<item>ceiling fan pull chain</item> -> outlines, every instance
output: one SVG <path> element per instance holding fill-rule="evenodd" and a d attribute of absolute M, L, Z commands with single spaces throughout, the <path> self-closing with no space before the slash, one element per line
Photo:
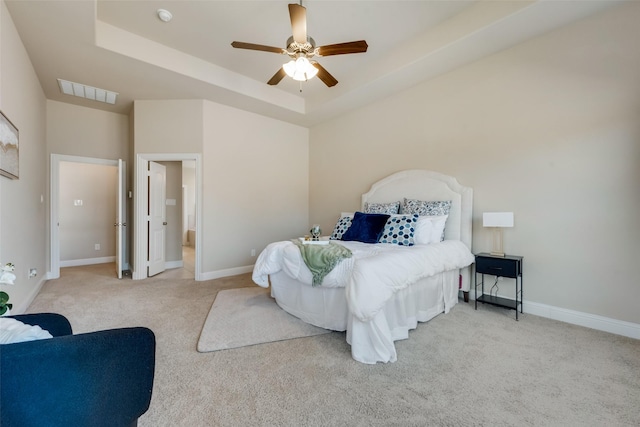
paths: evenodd
<path fill-rule="evenodd" d="M 299 92 L 302 93 L 302 81 L 299 82 L 300 87 Z"/>

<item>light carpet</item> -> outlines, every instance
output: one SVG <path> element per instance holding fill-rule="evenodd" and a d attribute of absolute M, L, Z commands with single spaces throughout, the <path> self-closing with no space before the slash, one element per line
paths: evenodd
<path fill-rule="evenodd" d="M 459 303 L 447 314 L 440 315 L 410 332 L 409 339 L 396 342 L 398 362 L 367 366 L 352 359 L 345 333 L 335 332 L 302 339 L 295 339 L 208 353 L 195 351 L 199 336 L 217 293 L 229 289 L 256 288 L 250 273 L 205 281 L 157 277 L 140 280 L 114 278 L 114 263 L 62 268 L 60 278 L 46 282 L 27 312 L 59 312 L 69 319 L 75 333 L 134 326 L 150 327 L 156 335 L 156 369 L 151 406 L 138 422 L 139 427 L 412 427 L 595 426 L 636 427 L 640 425 L 640 341 L 535 316 L 525 312 L 516 323 L 514 311 L 483 304 L 474 311 L 474 304 Z"/>
<path fill-rule="evenodd" d="M 308 324 L 282 310 L 270 296 L 268 289 L 254 287 L 219 291 L 203 327 L 197 347 L 198 352 L 209 352 L 236 348 L 265 343 L 324 334 L 331 331 Z"/>

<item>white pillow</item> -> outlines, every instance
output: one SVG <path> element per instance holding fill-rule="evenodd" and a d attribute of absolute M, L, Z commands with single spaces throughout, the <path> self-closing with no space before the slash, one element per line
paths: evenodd
<path fill-rule="evenodd" d="M 440 242 L 444 240 L 444 232 L 448 215 L 443 215 L 441 216 L 436 216 L 431 219 L 433 225 L 431 235 L 431 243 L 436 243 Z"/>
<path fill-rule="evenodd" d="M 415 244 L 424 244 L 437 243 L 443 240 L 444 231 L 448 215 L 444 215 L 440 216 L 420 216 L 417 223 L 414 238 Z"/>
<path fill-rule="evenodd" d="M 431 240 L 431 233 L 433 226 L 431 217 L 421 216 L 418 219 L 415 229 L 414 236 L 414 243 L 417 245 L 422 245 L 429 244 Z"/>
<path fill-rule="evenodd" d="M 6 344 L 23 342 L 51 338 L 53 337 L 49 332 L 37 326 L 28 325 L 13 318 L 6 318 L 0 317 L 0 344 Z"/>

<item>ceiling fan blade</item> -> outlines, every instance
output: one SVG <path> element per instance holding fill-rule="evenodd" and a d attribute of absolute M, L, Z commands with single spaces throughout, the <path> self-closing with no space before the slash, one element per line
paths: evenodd
<path fill-rule="evenodd" d="M 307 42 L 307 29 L 306 12 L 306 8 L 298 4 L 288 4 L 289 10 L 293 37 L 294 41 L 300 44 L 303 44 Z"/>
<path fill-rule="evenodd" d="M 277 85 L 286 75 L 286 74 L 283 68 L 281 67 L 272 77 L 267 83 L 267 84 L 272 85 Z"/>
<path fill-rule="evenodd" d="M 245 49 L 269 52 L 277 53 L 282 54 L 286 52 L 285 50 L 281 48 L 275 47 L 243 42 L 234 41 L 230 44 L 235 48 Z"/>
<path fill-rule="evenodd" d="M 359 40 L 361 41 L 356 41 L 323 46 L 318 47 L 318 55 L 322 56 L 326 56 L 357 53 L 362 53 L 367 51 L 368 46 L 365 40 Z"/>
<path fill-rule="evenodd" d="M 327 70 L 318 63 L 314 61 L 310 63 L 318 70 L 317 77 L 322 81 L 329 87 L 331 87 L 335 86 L 338 82 Z"/>

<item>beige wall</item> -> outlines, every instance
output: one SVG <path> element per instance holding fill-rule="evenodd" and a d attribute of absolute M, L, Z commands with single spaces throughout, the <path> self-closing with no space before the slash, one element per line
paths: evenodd
<path fill-rule="evenodd" d="M 203 100 L 173 100 L 169 101 L 135 101 L 135 153 L 194 153 L 202 155 L 202 211 L 201 232 L 203 237 L 201 246 L 202 260 L 201 270 L 203 274 L 225 274 L 235 269 L 248 268 L 255 262 L 250 250 L 255 249 L 257 255 L 269 242 L 295 237 L 308 228 L 308 129 Z"/>
<path fill-rule="evenodd" d="M 203 105 L 203 100 L 170 100 L 168 101 L 135 101 L 134 106 L 135 121 L 134 128 L 134 150 L 136 154 L 141 153 L 202 153 L 203 119 L 202 113 Z"/>
<path fill-rule="evenodd" d="M 78 158 L 78 162 L 82 162 L 82 158 L 91 158 L 105 160 L 114 160 L 123 159 L 126 163 L 127 189 L 132 189 L 132 179 L 133 163 L 130 159 L 130 120 L 129 116 L 85 107 L 77 106 L 56 101 L 47 100 L 46 104 L 47 108 L 47 153 L 61 155 L 73 156 Z M 132 227 L 128 226 L 125 230 L 128 244 L 125 253 L 125 264 L 130 263 L 130 244 L 132 236 Z M 106 255 L 107 248 L 92 252 L 97 257 L 112 256 L 115 252 L 115 243 L 106 242 L 107 247 L 112 248 L 111 255 Z M 127 207 L 127 217 L 124 221 L 128 224 L 132 223 L 131 199 L 126 199 Z M 117 189 L 117 180 L 113 188 L 105 191 L 105 196 L 110 198 L 103 203 L 111 203 L 113 199 L 108 195 Z M 110 226 L 116 214 L 111 214 Z M 60 240 L 70 237 L 60 234 Z M 61 260 L 66 260 L 66 256 L 61 255 Z M 94 248 L 95 241 L 89 247 Z M 63 188 L 58 188 L 60 194 Z"/>
<path fill-rule="evenodd" d="M 537 303 L 640 324 L 640 313 L 636 299 L 638 279 L 635 267 L 638 262 L 640 195 L 640 50 L 636 47 L 640 36 L 640 4 L 634 3 L 588 19 L 487 58 L 310 130 L 310 220 L 330 229 L 340 212 L 360 208 L 360 196 L 372 183 L 389 174 L 404 169 L 429 169 L 456 176 L 461 184 L 474 187 L 474 252 L 490 249 L 489 233 L 481 227 L 482 211 L 514 211 L 515 227 L 504 232 L 505 252 L 524 256 L 524 286 L 525 312 Z M 513 287 L 502 285 L 501 291 L 509 296 Z"/>
<path fill-rule="evenodd" d="M 270 242 L 299 236 L 308 229 L 308 129 L 210 102 L 204 102 L 203 189 L 205 193 L 203 207 L 203 261 L 204 271 L 214 271 L 253 264 L 256 258 L 251 256 L 251 249 L 256 249 L 256 256 Z"/>
<path fill-rule="evenodd" d="M 0 109 L 19 130 L 19 179 L 14 181 L 0 176 L 0 263 L 14 262 L 16 268 L 15 273 L 17 277 L 15 286 L 0 285 L 0 290 L 8 293 L 17 313 L 24 311 L 41 286 L 45 277 L 47 253 L 46 234 L 47 208 L 45 203 L 47 191 L 47 167 L 45 123 L 46 113 L 44 95 L 33 68 L 4 2 L 0 2 Z M 28 278 L 28 270 L 35 267 L 39 273 L 36 277 Z"/>
<path fill-rule="evenodd" d="M 129 162 L 129 119 L 126 115 L 73 105 L 47 99 L 47 143 L 48 153 L 113 160 L 122 159 Z"/>

